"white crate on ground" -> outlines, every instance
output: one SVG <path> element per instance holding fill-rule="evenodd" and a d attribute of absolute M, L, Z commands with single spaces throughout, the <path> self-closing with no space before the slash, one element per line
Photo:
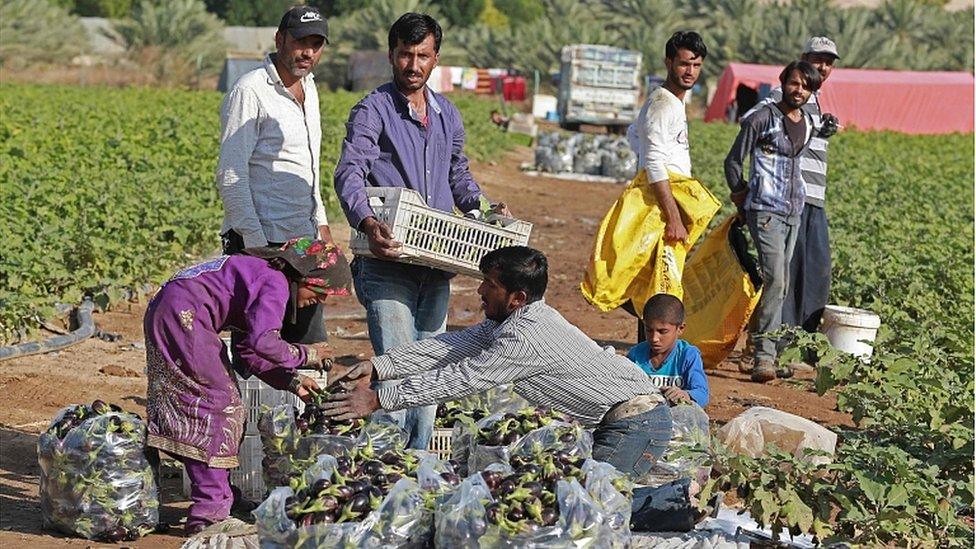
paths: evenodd
<path fill-rule="evenodd" d="M 288 404 L 298 408 L 300 412 L 304 410 L 304 403 L 295 395 L 287 391 L 276 390 L 253 375 L 247 379 L 237 376 L 237 383 L 245 413 L 246 426 L 245 427 L 245 435 L 259 435 L 258 422 L 264 410 L 280 404 Z M 298 373 L 313 378 L 323 389 L 326 385 L 327 375 L 316 370 L 299 369 Z M 233 360 L 231 354 L 231 341 L 230 337 L 223 337 L 223 344 L 229 360 Z"/>
<path fill-rule="evenodd" d="M 245 498 L 255 501 L 264 500 L 265 488 L 262 472 L 263 451 L 260 437 L 255 435 L 248 435 L 243 438 L 238 456 L 239 466 L 230 471 L 230 480 L 231 484 L 240 488 Z M 189 478 L 184 470 L 182 479 L 184 497 L 189 498 L 191 489 Z"/>
<path fill-rule="evenodd" d="M 428 450 L 432 453 L 436 454 L 441 460 L 447 460 L 451 458 L 452 440 L 453 429 L 441 428 L 434 428 L 429 445 Z"/>
<path fill-rule="evenodd" d="M 478 268 L 481 258 L 489 252 L 502 247 L 513 245 L 527 245 L 533 224 L 519 220 L 512 220 L 505 226 L 499 226 L 459 216 L 427 206 L 420 194 L 411 189 L 399 188 L 367 187 L 366 190 L 370 205 L 377 218 L 392 229 L 394 240 L 402 242 L 401 255 L 398 261 L 422 265 L 480 278 L 481 274 Z M 371 257 L 367 239 L 364 233 L 352 231 L 350 249 L 354 254 Z"/>

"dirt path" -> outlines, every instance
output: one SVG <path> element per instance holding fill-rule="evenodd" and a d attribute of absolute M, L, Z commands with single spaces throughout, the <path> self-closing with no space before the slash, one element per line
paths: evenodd
<path fill-rule="evenodd" d="M 36 438 L 57 410 L 69 404 L 101 398 L 143 415 L 145 403 L 144 351 L 141 324 L 144 305 L 133 304 L 124 309 L 95 316 L 101 330 L 122 335 L 121 341 L 110 343 L 93 338 L 62 352 L 10 360 L 0 367 L 0 547 L 37 547 L 92 546 L 91 542 L 53 535 L 42 528 L 37 498 L 38 470 L 36 458 Z M 550 260 L 550 282 L 546 300 L 593 338 L 624 351 L 635 342 L 636 324 L 626 312 L 599 313 L 581 297 L 578 287 L 599 221 L 623 188 L 617 185 L 577 182 L 526 176 L 517 170 L 520 163 L 531 160 L 532 150 L 523 147 L 493 162 L 473 165 L 475 176 L 493 199 L 506 201 L 517 216 L 535 223 L 531 244 L 545 252 Z M 706 411 L 717 423 L 723 423 L 754 404 L 770 406 L 828 425 L 851 425 L 849 416 L 836 412 L 834 398 L 816 396 L 810 374 L 762 385 L 752 383 L 729 362 L 708 373 L 713 397 Z M 371 356 L 362 309 L 354 298 L 337 299 L 329 309 L 329 329 L 340 354 Z M 467 326 L 482 319 L 474 279 L 460 276 L 453 281 L 449 326 Z M 164 480 L 162 520 L 174 523 L 185 514 L 185 505 L 176 475 Z M 132 547 L 178 547 L 183 539 L 178 527 L 168 535 L 155 535 L 128 545 Z M 336 235 L 340 242 L 348 241 L 347 231 Z"/>

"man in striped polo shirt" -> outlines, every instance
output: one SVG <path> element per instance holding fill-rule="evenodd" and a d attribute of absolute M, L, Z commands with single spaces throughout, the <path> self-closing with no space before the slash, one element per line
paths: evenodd
<path fill-rule="evenodd" d="M 488 253 L 479 264 L 485 278 L 478 290 L 487 319 L 477 325 L 394 348 L 379 356 L 351 367 L 334 365 L 330 373 L 331 384 L 340 383 L 351 392 L 334 394 L 325 406 L 328 414 L 342 419 L 361 418 L 380 408 L 391 411 L 455 400 L 506 383 L 513 383 L 514 391 L 534 405 L 549 407 L 594 428 L 593 458 L 610 463 L 635 479 L 645 475 L 664 452 L 672 434 L 672 416 L 664 397 L 643 371 L 635 363 L 596 343 L 543 300 L 548 278 L 547 261 L 542 253 L 529 247 L 511 246 Z M 375 388 L 375 381 L 394 381 Z"/>
<path fill-rule="evenodd" d="M 831 266 L 827 217 L 825 209 L 825 196 L 827 181 L 827 162 L 828 140 L 838 130 L 838 120 L 832 114 L 822 113 L 819 90 L 814 92 L 803 108 L 812 118 L 816 130 L 801 161 L 801 174 L 805 188 L 806 196 L 795 247 L 790 266 L 789 283 L 783 305 L 782 322 L 786 325 L 800 326 L 808 332 L 817 331 L 822 313 L 829 297 Z M 831 74 L 834 62 L 840 58 L 836 45 L 830 38 L 819 36 L 808 39 L 800 59 L 811 63 L 820 73 L 823 85 Z M 747 113 L 743 119 L 765 104 L 778 102 L 782 97 L 782 89 L 778 86 L 762 102 Z M 782 376 L 789 376 L 792 369 L 781 369 L 778 373 Z"/>

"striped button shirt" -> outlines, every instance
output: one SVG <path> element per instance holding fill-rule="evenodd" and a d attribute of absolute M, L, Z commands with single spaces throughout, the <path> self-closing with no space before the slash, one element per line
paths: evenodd
<path fill-rule="evenodd" d="M 812 93 L 807 103 L 801 108 L 812 118 L 814 130 L 808 148 L 801 159 L 801 175 L 805 186 L 806 198 L 806 203 L 819 207 L 824 207 L 827 182 L 827 162 L 828 140 L 818 136 L 822 125 L 821 117 L 822 113 L 819 101 L 819 91 Z M 782 87 L 775 87 L 768 96 L 746 114 L 743 118 L 747 117 L 764 104 L 775 104 L 782 99 Z"/>
<path fill-rule="evenodd" d="M 378 399 L 385 410 L 395 410 L 438 403 L 481 392 L 500 384 L 512 383 L 515 392 L 534 405 L 548 407 L 571 416 L 585 425 L 598 424 L 611 407 L 639 395 L 648 395 L 663 403 L 664 399 L 645 373 L 631 361 L 614 353 L 612 348 L 603 348 L 541 300 L 519 308 L 501 323 L 486 320 L 474 326 L 398 347 L 384 355 L 371 359 L 379 380 L 401 379 L 378 389 Z"/>

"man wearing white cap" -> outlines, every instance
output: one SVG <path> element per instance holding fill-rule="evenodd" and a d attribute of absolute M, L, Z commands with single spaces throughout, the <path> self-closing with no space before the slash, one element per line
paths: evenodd
<path fill-rule="evenodd" d="M 828 301 L 831 272 L 831 261 L 827 218 L 825 210 L 825 195 L 827 180 L 827 162 L 828 138 L 835 134 L 838 128 L 838 119 L 831 114 L 822 113 L 820 102 L 820 90 L 814 92 L 802 109 L 813 118 L 815 130 L 807 150 L 801 160 L 801 173 L 806 192 L 805 205 L 802 214 L 795 248 L 790 265 L 789 282 L 783 306 L 782 321 L 784 325 L 800 326 L 808 332 L 813 332 L 818 328 L 823 310 Z M 800 59 L 813 65 L 821 75 L 822 84 L 825 84 L 839 55 L 836 44 L 829 38 L 816 35 L 807 41 Z M 782 97 L 782 89 L 778 86 L 762 101 L 744 116 L 748 116 L 763 105 L 780 101 Z M 792 368 L 787 366 L 777 370 L 778 377 L 788 377 L 792 375 Z"/>

